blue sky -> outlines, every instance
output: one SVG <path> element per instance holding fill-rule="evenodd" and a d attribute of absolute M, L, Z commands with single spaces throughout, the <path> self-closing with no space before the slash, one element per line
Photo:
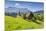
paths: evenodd
<path fill-rule="evenodd" d="M 40 2 L 28 2 L 20 1 L 10 0 L 6 0 L 5 4 L 5 8 L 12 7 L 16 7 L 23 8 L 27 8 L 32 11 L 35 12 L 33 11 L 44 10 L 44 4 Z"/>

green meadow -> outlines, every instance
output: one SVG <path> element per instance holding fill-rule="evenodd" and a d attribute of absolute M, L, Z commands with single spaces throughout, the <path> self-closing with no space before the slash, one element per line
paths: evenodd
<path fill-rule="evenodd" d="M 32 29 L 39 29 L 43 28 L 43 22 L 41 21 L 36 21 L 40 23 L 41 24 L 38 24 L 34 22 L 33 22 L 31 19 L 29 23 L 29 20 L 25 20 L 21 17 L 15 17 L 17 18 L 10 16 L 5 16 L 5 31 L 16 30 L 21 30 Z"/>

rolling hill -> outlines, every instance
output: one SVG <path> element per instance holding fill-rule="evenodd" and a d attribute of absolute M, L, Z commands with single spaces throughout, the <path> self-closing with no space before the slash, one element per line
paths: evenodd
<path fill-rule="evenodd" d="M 38 24 L 33 22 L 30 20 L 32 22 L 27 22 L 29 21 L 25 20 L 21 17 L 14 18 L 14 17 L 9 16 L 5 16 L 5 31 L 12 30 L 19 30 L 30 29 L 37 29 L 42 27 L 42 24 Z"/>

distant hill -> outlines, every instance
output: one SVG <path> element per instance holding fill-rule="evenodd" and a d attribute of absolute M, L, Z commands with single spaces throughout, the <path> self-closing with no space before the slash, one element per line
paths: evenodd
<path fill-rule="evenodd" d="M 33 12 L 27 9 L 29 8 L 22 8 L 12 7 L 8 7 L 10 8 L 5 8 L 5 13 L 20 13 L 18 12 L 22 13 L 26 13 Z M 40 11 L 36 11 L 33 13 L 44 13 L 44 10 L 38 10 Z"/>
<path fill-rule="evenodd" d="M 23 13 L 27 13 L 32 12 L 26 8 L 22 8 L 12 7 L 8 7 L 10 8 L 5 8 L 5 13 L 20 13 L 18 12 Z"/>
<path fill-rule="evenodd" d="M 33 13 L 44 13 L 44 10 L 40 10 L 35 12 Z"/>
<path fill-rule="evenodd" d="M 31 13 L 33 11 L 31 11 L 26 8 L 22 8 L 12 7 L 8 7 L 10 8 L 5 8 L 5 15 L 11 16 L 20 15 L 20 14 L 23 15 L 21 14 Z"/>

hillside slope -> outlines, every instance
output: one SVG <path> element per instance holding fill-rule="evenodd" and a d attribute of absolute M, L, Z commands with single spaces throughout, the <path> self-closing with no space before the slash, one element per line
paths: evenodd
<path fill-rule="evenodd" d="M 31 21 L 32 22 L 29 22 L 25 20 L 21 17 L 13 18 L 15 17 L 5 16 L 5 31 L 12 30 L 17 30 L 28 29 L 37 29 L 42 27 L 42 24 L 38 24 Z"/>

